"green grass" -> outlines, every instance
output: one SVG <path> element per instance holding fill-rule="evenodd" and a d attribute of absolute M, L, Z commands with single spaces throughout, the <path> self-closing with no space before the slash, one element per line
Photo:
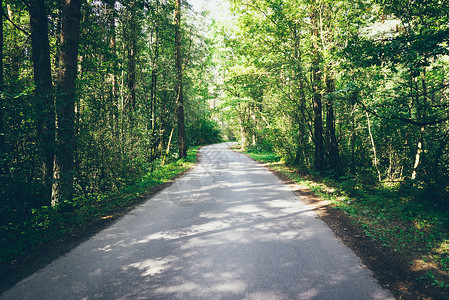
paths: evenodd
<path fill-rule="evenodd" d="M 257 161 L 269 163 L 271 168 L 282 173 L 292 180 L 306 186 L 317 195 L 323 199 L 330 201 L 335 208 L 343 211 L 357 224 L 365 231 L 366 235 L 375 239 L 384 246 L 401 253 L 413 255 L 423 261 L 433 262 L 443 274 L 449 276 L 449 212 L 431 201 L 424 192 L 410 186 L 398 185 L 394 187 L 389 187 L 380 185 L 375 187 L 364 186 L 358 179 L 349 176 L 337 179 L 333 178 L 320 178 L 309 176 L 303 176 L 297 168 L 281 163 L 278 157 L 272 153 L 261 152 L 257 153 L 251 152 L 246 153 Z M 438 280 L 432 272 L 425 278 L 431 284 L 449 290 L 449 282 Z M 311 180 L 307 178 L 315 178 L 318 180 Z"/>
<path fill-rule="evenodd" d="M 0 227 L 0 241 L 2 245 L 0 249 L 0 271 L 15 261 L 19 261 L 24 257 L 40 249 L 47 244 L 63 241 L 102 221 L 113 218 L 125 212 L 136 204 L 142 201 L 142 197 L 149 193 L 156 187 L 170 180 L 191 168 L 196 163 L 196 156 L 199 146 L 188 151 L 187 159 L 176 160 L 156 168 L 152 172 L 147 174 L 134 184 L 126 186 L 118 192 L 92 195 L 88 197 L 77 197 L 71 202 L 63 202 L 54 207 L 46 206 L 31 211 L 25 222 L 16 224 L 10 223 L 5 226 Z"/>
<path fill-rule="evenodd" d="M 247 154 L 255 160 L 264 163 L 271 163 L 278 162 L 280 161 L 282 157 L 274 153 L 261 148 L 257 146 L 253 146 L 251 145 L 246 149 L 245 153 Z M 233 149 L 238 150 L 240 150 L 240 145 L 238 144 L 233 147 Z"/>
<path fill-rule="evenodd" d="M 253 159 L 264 163 L 269 163 L 278 162 L 280 159 L 281 158 L 273 153 L 248 153 Z"/>

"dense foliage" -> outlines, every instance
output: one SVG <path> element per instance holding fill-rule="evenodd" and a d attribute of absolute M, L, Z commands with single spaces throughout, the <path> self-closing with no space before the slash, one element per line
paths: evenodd
<path fill-rule="evenodd" d="M 84 207 L 86 203 L 116 193 L 120 194 L 124 188 L 136 185 L 166 164 L 185 155 L 185 140 L 192 145 L 221 141 L 218 125 L 210 119 L 209 100 L 215 96 L 208 89 L 208 71 L 212 66 L 209 41 L 204 37 L 203 16 L 194 12 L 188 4 L 170 0 L 154 0 L 54 1 L 38 0 L 26 1 L 2 0 L 1 44 L 0 163 L 0 229 L 2 245 L 12 242 L 14 236 L 30 235 L 40 228 L 55 228 L 50 221 L 61 216 L 59 209 Z M 180 126 L 187 127 L 187 137 L 180 138 L 177 130 Z M 22 245 L 14 250 L 19 253 L 26 248 Z"/>
<path fill-rule="evenodd" d="M 217 25 L 215 38 L 222 46 L 219 53 L 220 70 L 223 80 L 220 114 L 240 140 L 242 148 L 258 159 L 274 163 L 274 168 L 302 184 L 305 177 L 322 184 L 306 181 L 313 191 L 333 202 L 333 206 L 343 210 L 365 231 L 366 235 L 379 241 L 382 245 L 420 258 L 409 262 L 414 269 L 421 262 L 433 262 L 438 272 L 429 271 L 421 278 L 444 289 L 448 289 L 449 233 L 449 100 L 448 96 L 449 52 L 448 1 L 344 0 L 230 0 L 233 20 Z"/>
<path fill-rule="evenodd" d="M 413 1 L 406 4 L 400 1 L 344 1 L 232 0 L 233 21 L 218 27 L 217 41 L 223 44 L 221 70 L 224 79 L 222 109 L 222 117 L 227 118 L 245 147 L 252 145 L 276 151 L 288 162 L 323 175 L 354 175 L 367 184 L 394 185 L 412 181 L 411 186 L 430 190 L 436 204 L 448 206 L 449 160 L 448 94 L 449 30 L 447 24 L 449 5 L 448 1 Z"/>
<path fill-rule="evenodd" d="M 1 238 L 8 239 L 39 218 L 52 219 L 48 215 L 60 208 L 74 207 L 134 185 L 171 160 L 185 156 L 185 144 L 198 145 L 220 141 L 221 130 L 231 139 L 240 138 L 242 147 L 274 152 L 299 170 L 351 183 L 353 189 L 386 189 L 407 190 L 412 197 L 401 197 L 401 207 L 420 201 L 434 211 L 449 211 L 449 83 L 449 2 L 445 0 L 414 1 L 376 0 L 228 0 L 232 14 L 210 23 L 205 21 L 206 15 L 196 14 L 186 1 L 174 0 L 68 0 L 63 2 L 43 0 L 6 0 L 2 2 L 0 63 L 0 229 L 9 233 Z"/>

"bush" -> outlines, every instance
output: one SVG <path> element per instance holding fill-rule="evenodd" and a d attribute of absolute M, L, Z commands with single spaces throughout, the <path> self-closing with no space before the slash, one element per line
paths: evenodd
<path fill-rule="evenodd" d="M 191 124 L 187 124 L 186 128 L 186 132 L 187 144 L 190 146 L 197 146 L 209 144 L 217 143 L 222 141 L 221 132 L 222 131 L 218 128 L 218 124 L 214 121 L 205 119 L 200 119 L 195 122 Z"/>

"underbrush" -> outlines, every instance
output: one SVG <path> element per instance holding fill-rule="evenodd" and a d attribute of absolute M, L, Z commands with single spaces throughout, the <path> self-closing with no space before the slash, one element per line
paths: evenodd
<path fill-rule="evenodd" d="M 279 162 L 281 158 L 280 156 L 272 152 L 265 151 L 261 149 L 255 147 L 251 147 L 247 149 L 246 153 L 248 154 L 254 159 L 261 162 L 266 163 L 270 163 Z"/>
<path fill-rule="evenodd" d="M 191 168 L 196 161 L 196 154 L 198 147 L 188 151 L 188 159 L 175 160 L 161 166 L 146 174 L 138 181 L 125 187 L 119 191 L 107 194 L 96 194 L 76 197 L 72 202 L 65 201 L 53 206 L 46 206 L 26 212 L 26 216 L 21 216 L 22 222 L 10 222 L 0 227 L 0 242 L 2 246 L 0 250 L 0 270 L 49 244 L 67 239 L 83 230 L 104 220 L 116 217 L 140 201 L 155 188 L 179 175 Z"/>
<path fill-rule="evenodd" d="M 418 258 L 408 264 L 415 265 L 430 264 L 436 268 L 438 272 L 429 271 L 422 277 L 416 280 L 425 280 L 430 284 L 438 286 L 449 291 L 449 283 L 447 279 L 449 275 L 449 210 L 443 209 L 438 201 L 434 201 L 427 195 L 425 190 L 410 185 L 398 184 L 394 186 L 366 186 L 358 178 L 349 176 L 337 178 L 333 177 L 324 178 L 315 176 L 308 176 L 293 166 L 288 166 L 280 162 L 278 157 L 272 153 L 252 151 L 246 153 L 258 161 L 268 163 L 272 169 L 282 173 L 290 179 L 307 187 L 319 197 L 332 203 L 335 208 L 343 211 L 359 226 L 363 229 L 366 235 L 380 242 L 383 247 L 387 247 L 397 252 L 406 254 Z"/>

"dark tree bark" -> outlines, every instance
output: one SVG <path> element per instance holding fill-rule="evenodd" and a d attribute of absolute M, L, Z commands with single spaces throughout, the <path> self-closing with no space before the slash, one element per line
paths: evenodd
<path fill-rule="evenodd" d="M 318 42 L 319 38 L 318 13 L 314 7 L 312 7 L 311 15 L 312 33 L 312 66 L 311 70 L 312 76 L 312 93 L 313 91 L 312 99 L 314 115 L 314 144 L 315 148 L 314 155 L 314 162 L 315 170 L 322 174 L 325 168 L 324 161 L 324 149 L 323 132 L 322 109 L 322 96 L 321 92 L 322 80 L 322 72 L 321 67 L 322 60 Z"/>
<path fill-rule="evenodd" d="M 342 173 L 341 172 L 340 158 L 338 146 L 338 142 L 336 136 L 335 123 L 335 119 L 333 105 L 333 99 L 331 95 L 335 90 L 335 86 L 334 80 L 327 69 L 326 74 L 326 93 L 328 96 L 326 100 L 326 135 L 325 133 L 326 141 L 326 146 L 327 164 L 328 168 L 338 174 Z"/>
<path fill-rule="evenodd" d="M 131 32 L 129 37 L 130 43 L 128 50 L 128 79 L 127 83 L 128 85 L 128 89 L 130 93 L 130 101 L 129 105 L 130 109 L 134 112 L 136 107 L 136 92 L 135 88 L 136 82 L 136 51 L 137 53 L 135 30 L 134 26 L 132 26 L 130 32 Z"/>
<path fill-rule="evenodd" d="M 117 75 L 117 61 L 116 57 L 117 53 L 116 48 L 116 28 L 115 24 L 116 20 L 116 9 L 115 11 L 116 1 L 114 0 L 105 0 L 107 18 L 108 34 L 110 52 L 106 59 L 108 63 L 110 76 L 108 80 L 110 97 L 109 104 L 111 108 L 109 113 L 110 115 L 109 121 L 110 125 L 113 130 L 116 139 L 119 139 L 117 127 L 118 127 L 119 111 L 118 112 L 119 104 L 119 97 L 118 93 L 119 89 Z"/>
<path fill-rule="evenodd" d="M 46 202 L 42 205 L 49 205 L 51 201 L 55 139 L 55 113 L 54 100 L 52 90 L 52 81 L 48 34 L 47 15 L 44 0 L 31 0 L 29 8 L 33 65 L 34 71 L 35 95 L 35 107 L 37 119 L 37 131 L 41 155 L 42 167 L 42 177 Z"/>
<path fill-rule="evenodd" d="M 0 96 L 0 176 L 6 173 L 6 143 L 4 125 L 4 98 Z M 0 9 L 0 94 L 3 93 L 4 84 L 3 73 L 3 0 Z"/>
<path fill-rule="evenodd" d="M 295 22 L 291 28 L 294 42 L 293 62 L 295 67 L 295 80 L 297 83 L 295 86 L 296 88 L 294 96 L 296 105 L 295 106 L 295 115 L 294 113 L 295 121 L 298 126 L 298 137 L 296 150 L 295 155 L 295 164 L 299 165 L 303 165 L 306 160 L 306 153 L 305 140 L 307 136 L 307 132 L 305 124 L 308 122 L 305 117 L 306 111 L 306 99 L 304 81 L 303 66 L 302 55 L 300 49 L 300 42 L 301 40 L 298 27 Z"/>
<path fill-rule="evenodd" d="M 158 64 L 159 56 L 159 26 L 158 22 L 159 22 L 158 18 L 159 10 L 159 0 L 156 0 L 155 18 L 153 32 L 154 30 L 154 45 L 152 65 L 151 88 L 151 108 L 150 106 L 151 114 L 151 127 L 154 136 L 155 126 L 155 113 L 156 97 L 158 77 L 158 72 L 159 62 Z"/>
<path fill-rule="evenodd" d="M 358 95 L 358 91 L 352 91 L 350 95 L 350 99 L 352 113 L 351 114 L 352 118 L 351 123 L 351 134 L 350 138 L 351 152 L 351 161 L 350 170 L 351 172 L 355 172 L 357 168 L 356 167 L 355 155 L 356 145 L 357 134 L 356 131 L 356 120 L 354 112 L 355 106 L 357 105 L 358 101 L 357 99 Z"/>
<path fill-rule="evenodd" d="M 154 132 L 155 128 L 155 110 L 156 98 L 157 86 L 158 72 L 156 62 L 153 66 L 152 74 L 151 79 L 151 109 L 150 107 L 151 113 L 151 128 Z M 156 50 L 157 54 L 158 50 Z"/>
<path fill-rule="evenodd" d="M 137 12 L 138 10 L 136 1 L 130 1 L 127 8 L 128 20 L 126 37 L 127 45 L 126 43 L 128 60 L 127 63 L 128 68 L 127 81 L 127 85 L 129 93 L 129 102 L 127 103 L 128 111 L 135 112 L 136 108 L 136 75 L 137 51 L 137 34 L 138 30 L 137 19 L 138 17 Z M 130 116 L 132 121 L 132 114 L 128 115 Z"/>
<path fill-rule="evenodd" d="M 56 98 L 56 121 L 57 119 L 56 136 L 55 171 L 55 181 L 53 185 L 52 202 L 53 205 L 62 199 L 71 201 L 73 197 L 73 174 L 75 146 L 75 99 L 77 71 L 78 52 L 80 28 L 80 16 L 81 0 L 65 0 L 62 7 L 61 49 L 59 60 L 59 66 L 57 82 L 58 90 L 58 94 Z"/>
<path fill-rule="evenodd" d="M 159 137 L 157 133 L 156 126 L 156 105 L 157 97 L 159 65 L 159 27 L 159 0 L 155 0 L 155 5 L 154 24 L 153 31 L 153 53 L 152 62 L 151 85 L 151 97 L 150 110 L 152 138 L 151 141 L 151 160 L 154 160 L 156 156 L 156 153 L 159 142 Z"/>
<path fill-rule="evenodd" d="M 109 61 L 112 66 L 116 65 L 114 59 L 116 55 L 116 30 L 115 26 L 116 14 L 115 10 L 116 0 L 105 0 L 106 8 L 107 9 L 108 27 L 109 43 L 111 54 L 110 58 L 109 56 Z M 118 87 L 116 69 L 115 67 L 112 67 L 112 70 L 109 71 L 112 72 L 111 80 L 113 101 L 114 101 L 113 105 L 117 106 L 116 100 L 118 97 Z"/>
<path fill-rule="evenodd" d="M 181 25 L 181 0 L 176 0 L 175 15 L 175 35 L 176 51 L 175 55 L 176 57 L 177 79 L 177 102 L 176 100 L 177 106 L 178 132 L 179 158 L 187 158 L 187 150 L 185 134 L 185 121 L 184 110 L 183 87 L 182 79 L 183 77 L 182 66 L 181 43 L 181 31 L 180 33 Z"/>

